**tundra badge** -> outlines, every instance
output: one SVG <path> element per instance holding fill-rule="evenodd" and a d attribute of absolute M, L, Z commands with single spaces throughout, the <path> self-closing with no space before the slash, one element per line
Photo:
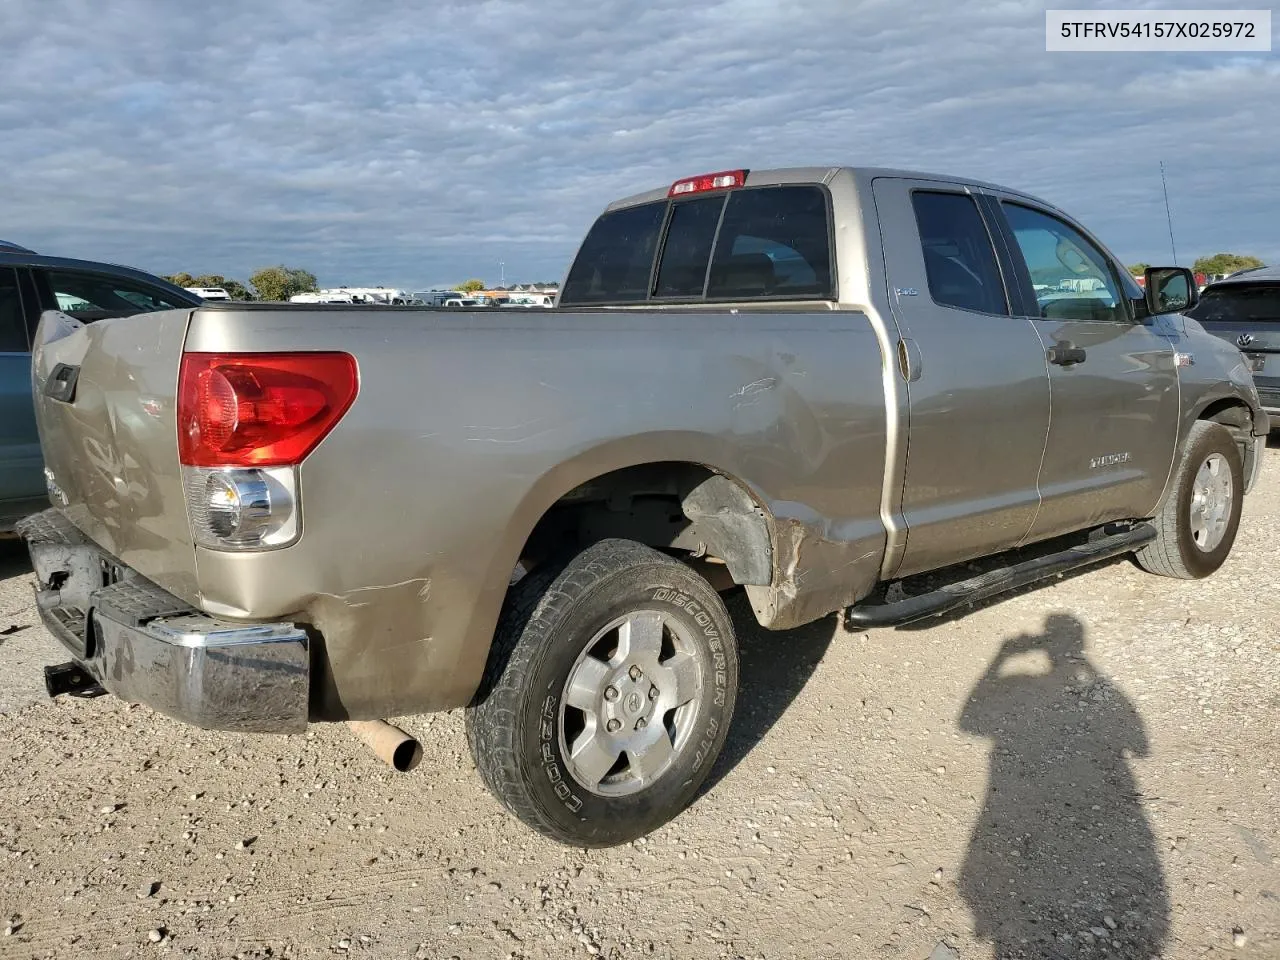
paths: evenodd
<path fill-rule="evenodd" d="M 1110 454 L 1097 457 L 1091 458 L 1090 463 L 1090 469 L 1096 469 L 1100 467 L 1114 465 L 1127 462 L 1131 459 L 1130 452 L 1126 452 Z"/>

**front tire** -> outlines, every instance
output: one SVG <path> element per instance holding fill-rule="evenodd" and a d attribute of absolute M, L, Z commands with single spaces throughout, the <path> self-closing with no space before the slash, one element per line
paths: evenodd
<path fill-rule="evenodd" d="M 1136 554 L 1137 561 L 1147 572 L 1180 579 L 1201 579 L 1217 571 L 1226 560 L 1236 537 L 1243 501 L 1244 480 L 1241 453 L 1231 433 L 1220 424 L 1197 420 L 1191 427 L 1166 501 L 1153 523 L 1158 537 Z"/>
<path fill-rule="evenodd" d="M 537 569 L 511 588 L 495 637 L 484 679 L 466 717 L 470 749 L 484 783 L 510 811 L 532 828 L 561 843 L 583 847 L 605 847 L 633 840 L 669 821 L 691 801 L 720 753 L 732 718 L 738 682 L 738 656 L 732 622 L 720 597 L 701 576 L 676 560 L 637 542 L 613 539 L 594 544 L 564 564 Z"/>

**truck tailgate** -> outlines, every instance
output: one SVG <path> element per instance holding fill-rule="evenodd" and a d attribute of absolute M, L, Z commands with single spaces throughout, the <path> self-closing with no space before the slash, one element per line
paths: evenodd
<path fill-rule="evenodd" d="M 186 309 L 108 319 L 84 325 L 56 311 L 46 311 L 39 324 L 33 356 L 33 383 L 37 420 L 51 499 L 75 525 L 102 548 L 175 595 L 194 605 L 197 601 L 194 550 L 187 517 L 177 449 L 176 392 L 182 349 L 191 311 Z"/>

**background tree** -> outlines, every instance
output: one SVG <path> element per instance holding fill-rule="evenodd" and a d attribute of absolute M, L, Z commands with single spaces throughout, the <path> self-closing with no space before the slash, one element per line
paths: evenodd
<path fill-rule="evenodd" d="M 279 265 L 260 269 L 250 276 L 250 282 L 260 300 L 287 301 L 292 295 L 318 290 L 318 284 L 315 275 L 305 270 Z"/>
<path fill-rule="evenodd" d="M 485 289 L 485 283 L 479 279 L 469 279 L 459 286 L 457 289 L 467 293 L 473 293 Z"/>
<path fill-rule="evenodd" d="M 1208 274 L 1227 274 L 1246 269 L 1250 269 L 1263 266 L 1263 261 L 1252 256 L 1229 253 L 1219 253 L 1214 255 L 1202 257 L 1196 260 L 1192 270 Z"/>
<path fill-rule="evenodd" d="M 168 281 L 184 288 L 197 287 L 222 287 L 234 300 L 250 300 L 254 299 L 250 290 L 242 283 L 232 278 L 211 274 L 194 276 L 185 272 L 164 277 Z"/>
<path fill-rule="evenodd" d="M 1140 262 L 1128 266 L 1128 269 L 1131 274 L 1136 277 L 1144 275 L 1145 271 L 1150 265 L 1144 262 Z"/>
<path fill-rule="evenodd" d="M 222 287 L 234 300 L 252 300 L 253 296 L 245 285 L 234 279 L 225 277 L 221 275 L 201 275 L 196 277 L 192 283 L 186 286 L 205 287 Z"/>

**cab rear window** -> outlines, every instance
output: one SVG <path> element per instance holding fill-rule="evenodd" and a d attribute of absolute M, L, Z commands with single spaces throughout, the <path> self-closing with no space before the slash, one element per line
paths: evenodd
<path fill-rule="evenodd" d="M 653 261 L 665 214 L 665 204 L 647 204 L 606 213 L 599 218 L 588 233 L 566 280 L 560 302 L 594 303 L 609 302 L 624 303 L 647 299 Z"/>
<path fill-rule="evenodd" d="M 603 214 L 591 228 L 568 275 L 559 303 L 564 306 L 611 303 L 834 299 L 829 206 L 825 190 L 814 184 L 737 189 L 709 196 L 656 201 Z"/>

